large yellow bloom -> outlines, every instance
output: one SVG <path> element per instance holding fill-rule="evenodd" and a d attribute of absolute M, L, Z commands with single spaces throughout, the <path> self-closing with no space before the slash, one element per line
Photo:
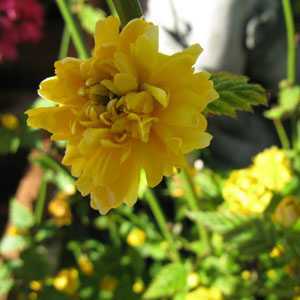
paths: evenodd
<path fill-rule="evenodd" d="M 145 170 L 148 184 L 152 187 L 158 184 L 164 175 L 170 175 L 174 167 L 182 167 L 184 163 L 184 154 L 209 145 L 212 136 L 205 132 L 207 125 L 206 119 L 201 113 L 209 102 L 218 97 L 207 72 L 194 73 L 193 66 L 201 51 L 200 45 L 194 45 L 180 53 L 169 56 L 158 52 L 158 27 L 141 19 L 132 20 L 120 31 L 120 23 L 117 17 L 109 17 L 97 23 L 95 37 L 95 47 L 92 57 L 87 60 L 68 58 L 55 62 L 56 76 L 46 79 L 40 84 L 39 95 L 58 104 L 53 108 L 36 108 L 28 111 L 28 124 L 33 127 L 46 129 L 52 133 L 52 140 L 68 140 L 66 152 L 63 163 L 71 168 L 72 174 L 78 178 L 77 187 L 83 195 L 91 194 L 91 206 L 103 213 L 124 203 L 132 206 L 136 201 L 141 169 Z"/>

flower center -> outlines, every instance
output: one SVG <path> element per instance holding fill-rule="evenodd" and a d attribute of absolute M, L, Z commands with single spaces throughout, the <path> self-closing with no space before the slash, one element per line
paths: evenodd
<path fill-rule="evenodd" d="M 152 124 L 158 120 L 154 115 L 154 111 L 167 106 L 168 97 L 167 93 L 162 89 L 144 83 L 140 88 L 132 78 L 125 77 L 121 78 L 122 74 L 118 74 L 119 77 L 115 76 L 113 81 L 109 80 L 95 81 L 90 79 L 85 82 L 85 86 L 78 91 L 78 95 L 85 96 L 88 100 L 79 116 L 79 124 L 87 128 L 104 128 L 108 129 L 111 142 L 119 144 L 125 143 L 130 139 L 137 139 L 143 142 L 148 142 L 151 131 Z"/>

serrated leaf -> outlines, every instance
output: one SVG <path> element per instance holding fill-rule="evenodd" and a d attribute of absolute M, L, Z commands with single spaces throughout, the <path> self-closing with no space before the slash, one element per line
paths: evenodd
<path fill-rule="evenodd" d="M 245 76 L 237 75 L 226 72 L 220 72 L 218 73 L 213 73 L 210 79 L 214 82 L 214 86 L 219 95 L 219 98 L 208 105 L 206 112 L 211 114 L 218 115 L 222 115 L 232 117 L 236 116 L 237 111 L 252 111 L 252 107 L 258 105 L 267 105 L 267 95 L 265 89 L 261 86 L 257 84 L 248 83 L 249 79 Z"/>
<path fill-rule="evenodd" d="M 11 200 L 10 213 L 10 219 L 12 224 L 18 228 L 23 229 L 29 229 L 34 223 L 34 217 L 32 212 L 26 207 L 20 203 L 15 200 Z"/>
<path fill-rule="evenodd" d="M 171 297 L 184 290 L 186 285 L 187 273 L 185 266 L 180 263 L 173 263 L 163 267 L 154 279 L 145 293 L 143 299 L 161 299 L 164 297 Z"/>
<path fill-rule="evenodd" d="M 280 89 L 278 105 L 269 110 L 265 113 L 265 116 L 270 119 L 281 119 L 281 118 L 289 116 L 291 114 L 296 110 L 300 103 L 300 86 L 294 86 L 292 87 L 284 87 Z"/>
<path fill-rule="evenodd" d="M 208 212 L 201 211 L 197 212 L 189 213 L 189 217 L 195 221 L 200 222 L 198 223 L 202 224 L 212 231 L 222 234 L 231 230 L 245 223 L 249 218 L 247 217 L 235 214 L 228 211 L 220 212 Z"/>

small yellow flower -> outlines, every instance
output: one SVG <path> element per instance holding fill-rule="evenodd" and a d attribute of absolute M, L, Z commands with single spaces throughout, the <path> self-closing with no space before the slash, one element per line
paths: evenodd
<path fill-rule="evenodd" d="M 41 281 L 33 280 L 35 281 L 31 281 L 30 284 L 30 289 L 36 292 L 39 292 L 42 288 L 42 283 Z"/>
<path fill-rule="evenodd" d="M 8 129 L 13 130 L 19 127 L 19 121 L 17 117 L 13 114 L 9 113 L 5 113 L 0 116 L 0 123 L 3 127 Z"/>
<path fill-rule="evenodd" d="M 272 280 L 275 280 L 277 277 L 277 272 L 273 269 L 271 269 L 266 272 L 268 273 L 266 273 L 268 278 Z"/>
<path fill-rule="evenodd" d="M 53 280 L 53 285 L 57 290 L 67 294 L 70 295 L 74 295 L 77 290 L 79 286 L 79 276 L 78 271 L 74 268 L 67 268 L 69 269 L 64 269 L 59 272 Z"/>
<path fill-rule="evenodd" d="M 190 289 L 192 289 L 199 285 L 200 279 L 198 273 L 194 272 L 193 272 L 189 274 L 187 278 L 187 284 Z"/>
<path fill-rule="evenodd" d="M 283 247 L 280 245 L 275 246 L 273 249 L 272 249 L 270 253 L 270 257 L 274 258 L 282 256 L 284 248 L 283 250 Z"/>
<path fill-rule="evenodd" d="M 135 228 L 131 230 L 127 237 L 127 241 L 128 245 L 129 245 L 133 247 L 138 247 L 143 245 L 144 244 L 146 239 L 146 235 L 144 231 L 138 228 Z"/>
<path fill-rule="evenodd" d="M 90 259 L 89 259 L 87 255 L 81 255 L 78 259 L 78 261 L 79 267 L 82 272 L 83 273 L 88 276 L 91 276 L 94 272 L 94 268 L 93 264 Z"/>
<path fill-rule="evenodd" d="M 254 158 L 253 165 L 253 172 L 260 182 L 264 184 L 269 190 L 280 192 L 288 182 L 292 179 L 292 175 L 291 164 L 285 152 L 274 146 L 268 149 L 267 149 L 260 153 Z"/>
<path fill-rule="evenodd" d="M 143 292 L 145 287 L 144 283 L 141 279 L 137 279 L 134 283 L 132 287 L 133 292 L 137 294 L 139 294 Z"/>
<path fill-rule="evenodd" d="M 72 58 L 66 58 L 55 63 L 55 76 L 44 80 L 40 86 L 39 93 L 40 97 L 56 102 L 56 107 L 35 108 L 28 111 L 28 125 L 35 128 L 43 128 L 52 133 L 52 140 L 67 140 L 66 153 L 62 162 L 71 168 L 72 174 L 78 178 L 76 185 L 83 196 L 90 194 L 92 207 L 104 213 L 125 203 L 132 206 L 136 202 L 137 198 L 141 170 L 145 170 L 148 186 L 155 187 L 164 177 L 172 174 L 173 167 L 180 168 L 185 165 L 185 155 L 193 150 L 207 147 L 212 137 L 206 132 L 207 121 L 203 114 L 206 105 L 218 97 L 208 73 L 204 72 L 195 73 L 193 67 L 202 50 L 200 46 L 195 44 L 181 52 L 170 56 L 158 52 L 158 27 L 141 19 L 134 19 L 120 30 L 120 20 L 111 16 L 97 23 L 95 35 L 95 47 L 91 58 L 84 60 Z"/>
<path fill-rule="evenodd" d="M 285 227 L 289 227 L 291 226 L 299 219 L 300 215 L 300 200 L 296 197 L 292 196 L 288 196 L 283 199 L 276 208 L 276 209 L 273 215 L 273 221 Z"/>
<path fill-rule="evenodd" d="M 241 275 L 242 277 L 245 281 L 249 281 L 250 280 L 252 276 L 252 272 L 248 270 L 244 270 Z"/>
<path fill-rule="evenodd" d="M 201 287 L 190 293 L 189 292 L 186 298 L 186 300 L 209 300 L 223 300 L 223 298 L 222 294 L 220 290 L 216 288 L 211 288 Z"/>
<path fill-rule="evenodd" d="M 118 284 L 118 280 L 115 277 L 107 275 L 100 281 L 100 289 L 106 291 L 112 292 L 116 289 Z"/>
<path fill-rule="evenodd" d="M 233 171 L 225 183 L 223 189 L 223 196 L 225 200 L 228 204 L 231 211 L 241 214 L 249 215 L 262 213 L 266 208 L 270 202 L 272 198 L 272 192 L 265 187 L 254 175 L 253 168 L 249 168 L 240 170 Z"/>
<path fill-rule="evenodd" d="M 67 225 L 71 224 L 72 220 L 72 215 L 70 207 L 69 199 L 69 195 L 63 192 L 59 192 L 50 202 L 48 206 L 48 210 L 54 221 L 56 225 L 61 226 Z"/>

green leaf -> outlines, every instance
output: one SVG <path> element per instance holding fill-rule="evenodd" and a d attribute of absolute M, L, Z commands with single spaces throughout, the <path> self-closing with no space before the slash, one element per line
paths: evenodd
<path fill-rule="evenodd" d="M 8 267 L 8 266 L 1 262 L 0 263 L 0 297 L 3 296 L 8 293 L 13 286 L 14 281 L 13 280 L 11 276 L 11 273 Z"/>
<path fill-rule="evenodd" d="M 0 147 L 0 154 L 15 153 L 16 153 L 19 148 L 21 142 L 19 138 L 14 130 L 10 130 L 5 128 L 0 128 L 0 142 L 1 140 Z"/>
<path fill-rule="evenodd" d="M 187 272 L 185 266 L 180 263 L 173 263 L 167 265 L 163 267 L 151 283 L 144 295 L 144 299 L 160 299 L 164 297 L 170 297 L 174 296 L 178 293 L 182 292 L 186 288 Z"/>
<path fill-rule="evenodd" d="M 97 22 L 105 18 L 105 12 L 100 9 L 98 9 L 88 4 L 83 4 L 80 8 L 78 14 L 79 19 L 82 26 L 88 33 L 93 34 L 94 34 L 96 25 Z"/>
<path fill-rule="evenodd" d="M 280 88 L 279 97 L 279 101 L 278 105 L 269 110 L 265 113 L 265 116 L 270 119 L 280 119 L 284 117 L 286 117 L 294 113 L 297 108 L 298 108 L 300 101 L 300 86 L 284 86 Z"/>
<path fill-rule="evenodd" d="M 265 89 L 261 86 L 257 84 L 248 83 L 249 79 L 245 76 L 237 75 L 226 72 L 220 72 L 218 73 L 213 73 L 211 77 L 215 88 L 219 95 L 218 99 L 209 104 L 206 110 L 206 113 L 217 115 L 222 115 L 235 118 L 237 111 L 252 111 L 252 106 L 263 105 L 267 105 L 267 95 Z"/>
<path fill-rule="evenodd" d="M 26 207 L 20 203 L 15 200 L 11 200 L 10 213 L 10 219 L 13 225 L 21 229 L 28 229 L 33 226 L 34 222 L 34 218 L 32 212 Z"/>
<path fill-rule="evenodd" d="M 198 223 L 202 224 L 212 231 L 218 233 L 223 234 L 230 231 L 234 229 L 242 224 L 244 224 L 246 220 L 250 219 L 247 217 L 235 214 L 228 211 L 220 212 L 215 211 L 211 212 L 204 211 L 200 211 L 198 212 L 194 212 L 189 214 L 189 217 L 195 221 L 200 222 Z"/>

